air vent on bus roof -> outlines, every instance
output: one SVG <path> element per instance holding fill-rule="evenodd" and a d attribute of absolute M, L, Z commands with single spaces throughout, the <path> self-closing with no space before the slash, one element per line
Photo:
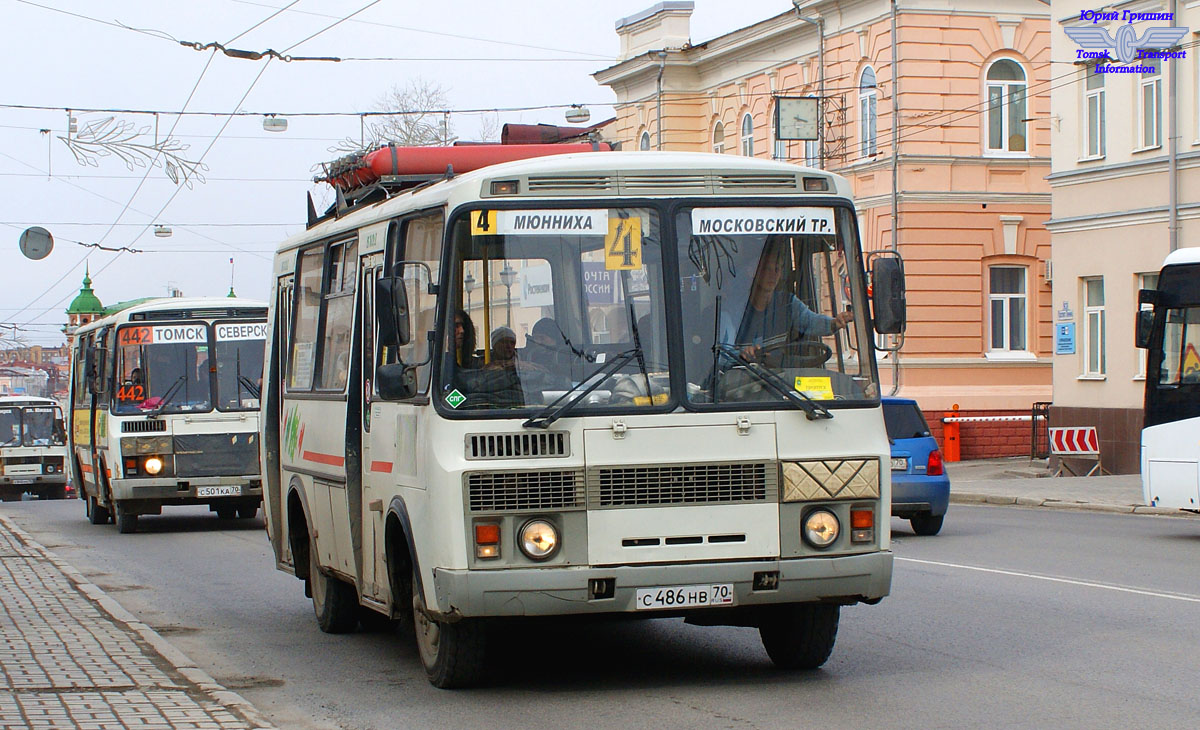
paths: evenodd
<path fill-rule="evenodd" d="M 704 192 L 709 190 L 709 182 L 707 174 L 703 173 L 690 174 L 686 173 L 656 175 L 652 174 L 620 175 L 621 190 L 625 193 L 652 192 L 663 190 L 671 190 Z"/>
<path fill-rule="evenodd" d="M 616 184 L 612 177 L 605 175 L 595 175 L 593 176 L 530 176 L 527 181 L 527 191 L 532 192 L 558 192 L 579 194 L 594 193 L 614 193 L 616 189 Z"/>
<path fill-rule="evenodd" d="M 754 189 L 753 191 L 797 191 L 799 187 L 796 174 L 788 173 L 730 173 L 715 175 L 717 191 L 733 191 L 744 192 Z"/>
<path fill-rule="evenodd" d="M 122 433 L 142 433 L 165 432 L 167 429 L 165 420 L 149 419 L 147 420 L 132 420 L 122 422 L 121 429 Z"/>

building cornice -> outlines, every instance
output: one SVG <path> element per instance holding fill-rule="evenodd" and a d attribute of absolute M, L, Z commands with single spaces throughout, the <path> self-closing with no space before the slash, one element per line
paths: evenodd
<path fill-rule="evenodd" d="M 1011 193 L 978 191 L 940 192 L 901 192 L 898 197 L 899 203 L 927 203 L 960 205 L 985 203 L 990 204 L 1011 205 L 1015 204 L 1045 206 L 1048 214 L 1051 203 L 1051 193 Z M 890 205 L 891 192 L 878 195 L 855 198 L 856 205 L 861 209 Z"/>
<path fill-rule="evenodd" d="M 1089 231 L 1128 226 L 1161 223 L 1167 223 L 1169 218 L 1167 205 L 1153 207 L 1052 219 L 1046 222 L 1045 227 L 1052 233 L 1059 233 Z M 1200 203 L 1179 204 L 1177 211 L 1181 219 L 1200 219 Z"/>
<path fill-rule="evenodd" d="M 1116 179 L 1138 175 L 1165 173 L 1169 162 L 1168 155 L 1159 155 L 1154 157 L 1127 162 L 1070 169 L 1053 172 L 1045 178 L 1050 182 L 1052 187 L 1057 187 Z M 1181 167 L 1191 167 L 1200 166 L 1200 150 L 1176 155 Z"/>

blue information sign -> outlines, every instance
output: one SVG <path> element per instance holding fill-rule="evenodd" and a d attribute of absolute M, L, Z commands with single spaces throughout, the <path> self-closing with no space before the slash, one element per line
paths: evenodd
<path fill-rule="evenodd" d="M 1074 322 L 1068 323 L 1055 323 L 1055 354 L 1059 355 L 1070 354 L 1075 354 L 1076 349 L 1075 326 Z"/>

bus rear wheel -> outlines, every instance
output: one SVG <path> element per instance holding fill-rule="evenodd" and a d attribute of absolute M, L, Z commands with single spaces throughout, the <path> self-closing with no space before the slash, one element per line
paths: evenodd
<path fill-rule="evenodd" d="M 414 626 L 420 657 L 429 680 L 436 687 L 446 689 L 471 687 L 479 683 L 483 677 L 486 639 L 485 626 L 477 619 L 463 619 L 453 623 L 440 622 L 429 615 L 419 582 L 415 575 L 412 581 Z"/>
<path fill-rule="evenodd" d="M 358 623 L 358 600 L 354 587 L 334 577 L 323 574 L 319 565 L 315 541 L 310 540 L 308 551 L 309 557 L 308 580 L 313 605 L 318 624 L 323 632 L 336 634 L 353 632 Z"/>
<path fill-rule="evenodd" d="M 765 649 L 776 667 L 782 669 L 815 669 L 823 665 L 831 654 L 836 638 L 841 606 L 824 604 L 787 604 L 768 608 L 760 626 L 760 636 Z"/>
<path fill-rule="evenodd" d="M 88 496 L 86 499 L 86 513 L 90 523 L 94 525 L 101 525 L 108 524 L 110 520 L 110 513 L 108 509 L 100 505 L 95 496 Z"/>

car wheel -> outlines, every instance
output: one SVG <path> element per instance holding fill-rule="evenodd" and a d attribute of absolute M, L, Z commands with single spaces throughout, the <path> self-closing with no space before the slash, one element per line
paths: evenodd
<path fill-rule="evenodd" d="M 932 536 L 938 534 L 943 525 L 944 515 L 935 516 L 929 513 L 924 513 L 913 516 L 910 520 L 912 528 L 917 535 L 924 536 Z"/>
<path fill-rule="evenodd" d="M 323 632 L 336 634 L 353 632 L 358 623 L 358 600 L 354 587 L 334 577 L 323 574 L 320 569 L 315 543 L 310 540 L 308 551 L 309 555 L 309 568 L 308 579 L 312 601 L 318 624 Z"/>
<path fill-rule="evenodd" d="M 759 627 L 760 637 L 769 657 L 778 669 L 816 669 L 825 663 L 832 651 L 836 640 L 840 611 L 839 605 L 817 604 L 787 604 L 766 608 L 766 614 Z"/>
<path fill-rule="evenodd" d="M 430 682 L 436 687 L 445 689 L 469 687 L 478 684 L 483 677 L 485 653 L 485 627 L 479 620 L 463 619 L 453 623 L 440 622 L 429 615 L 419 581 L 414 576 L 412 582 L 412 597 L 414 626 L 420 657 Z"/>

